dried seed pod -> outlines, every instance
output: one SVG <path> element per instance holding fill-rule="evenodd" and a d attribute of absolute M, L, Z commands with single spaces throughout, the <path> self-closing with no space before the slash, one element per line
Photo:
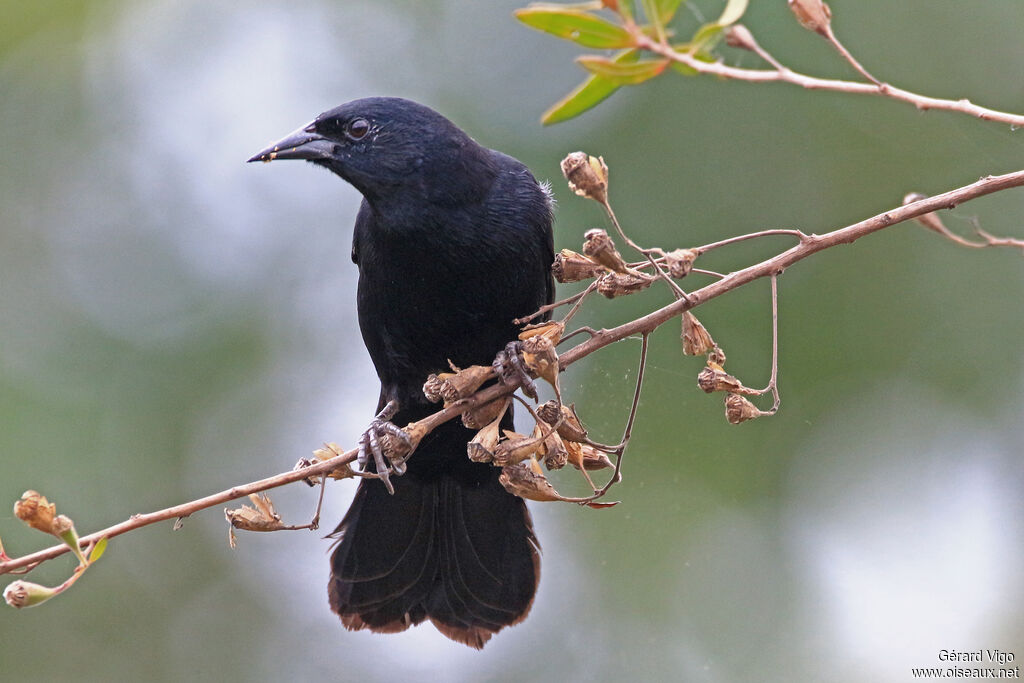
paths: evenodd
<path fill-rule="evenodd" d="M 482 429 L 502 416 L 507 408 L 510 398 L 504 397 L 473 408 L 463 413 L 461 418 L 463 425 L 470 429 L 477 430 Z"/>
<path fill-rule="evenodd" d="M 595 262 L 617 273 L 635 273 L 628 266 L 616 248 L 610 236 L 603 229 L 591 229 L 584 234 L 585 240 L 583 247 L 583 254 Z"/>
<path fill-rule="evenodd" d="M 22 495 L 21 499 L 14 504 L 14 515 L 31 527 L 45 533 L 53 533 L 53 523 L 55 515 L 55 504 L 49 502 L 46 497 L 33 490 L 27 490 Z"/>
<path fill-rule="evenodd" d="M 570 283 L 593 278 L 598 276 L 605 272 L 604 267 L 596 263 L 587 256 L 568 249 L 562 249 L 555 257 L 552 267 L 552 274 L 559 283 Z"/>
<path fill-rule="evenodd" d="M 390 460 L 400 459 L 404 459 L 416 449 L 421 441 L 430 431 L 428 427 L 424 424 L 425 420 L 420 420 L 406 425 L 402 430 L 407 436 L 410 442 L 406 443 L 395 439 L 393 440 L 400 443 L 392 444 L 392 438 L 387 435 L 383 438 L 385 450 Z"/>
<path fill-rule="evenodd" d="M 532 436 L 540 441 L 540 446 L 537 456 L 541 456 L 545 465 L 549 470 L 560 469 L 567 463 L 568 453 L 564 444 L 557 431 L 551 431 L 551 425 L 542 421 L 535 425 Z M 546 438 L 541 437 L 550 431 Z"/>
<path fill-rule="evenodd" d="M 498 466 L 506 466 L 515 464 L 532 457 L 537 453 L 541 445 L 540 440 L 507 430 L 503 430 L 507 440 L 500 441 L 493 451 L 492 462 Z"/>
<path fill-rule="evenodd" d="M 430 374 L 423 387 L 424 394 L 432 403 L 442 400 L 448 403 L 464 398 L 474 393 L 484 382 L 493 377 L 493 369 L 489 366 L 474 365 L 453 373 Z"/>
<path fill-rule="evenodd" d="M 589 156 L 583 152 L 574 152 L 565 157 L 561 163 L 561 169 L 570 187 L 577 195 L 587 197 L 603 204 L 607 202 L 608 169 L 602 157 Z"/>
<path fill-rule="evenodd" d="M 743 24 L 733 24 L 726 30 L 725 37 L 726 44 L 732 47 L 743 49 L 750 51 L 756 51 L 756 42 L 750 31 Z"/>
<path fill-rule="evenodd" d="M 500 425 L 502 416 L 499 417 L 483 428 L 479 430 L 472 440 L 467 445 L 467 454 L 469 459 L 475 462 L 491 462 L 493 458 L 493 452 L 499 442 L 501 435 Z"/>
<path fill-rule="evenodd" d="M 232 510 L 225 508 L 225 517 L 232 527 L 248 531 L 267 532 L 279 530 L 284 526 L 281 517 L 276 511 L 272 502 L 265 493 L 249 494 L 249 498 L 255 507 L 251 507 L 243 504 L 240 508 Z"/>
<path fill-rule="evenodd" d="M 764 414 L 750 401 L 742 395 L 734 393 L 728 393 L 725 398 L 725 411 L 727 420 L 732 424 L 739 424 L 746 421 L 758 418 Z"/>
<path fill-rule="evenodd" d="M 831 10 L 822 0 L 788 0 L 788 5 L 800 24 L 805 28 L 827 37 L 831 31 Z"/>
<path fill-rule="evenodd" d="M 530 372 L 554 385 L 557 380 L 559 369 L 558 355 L 551 340 L 545 336 L 536 335 L 522 341 L 522 351 L 524 363 Z"/>
<path fill-rule="evenodd" d="M 654 278 L 641 273 L 631 274 L 623 274 L 612 272 L 601 277 L 598 281 L 598 291 L 604 296 L 611 299 L 619 296 L 628 295 L 644 289 L 650 286 Z"/>
<path fill-rule="evenodd" d="M 567 405 L 562 404 L 560 409 L 562 421 L 558 428 L 558 433 L 564 440 L 575 441 L 585 441 L 588 433 L 575 412 L 574 405 Z M 559 404 L 553 399 L 538 407 L 538 416 L 549 424 L 555 424 L 559 418 Z"/>
<path fill-rule="evenodd" d="M 677 279 L 685 277 L 691 271 L 698 254 L 695 249 L 678 249 L 664 254 L 664 256 L 670 276 Z"/>
<path fill-rule="evenodd" d="M 535 461 L 531 461 L 503 467 L 499 480 L 503 487 L 512 494 L 525 499 L 545 502 L 558 500 L 562 498 L 550 484 L 540 470 Z"/>
<path fill-rule="evenodd" d="M 740 381 L 735 377 L 725 372 L 724 369 L 709 361 L 706 366 L 698 375 L 697 381 L 699 388 L 708 393 L 719 391 L 736 392 L 745 389 Z"/>
<path fill-rule="evenodd" d="M 610 468 L 614 467 L 614 465 L 606 453 L 589 444 L 569 441 L 564 441 L 568 452 L 568 462 L 577 469 L 586 471 Z"/>
<path fill-rule="evenodd" d="M 706 329 L 690 311 L 684 311 L 682 315 L 682 327 L 681 336 L 683 351 L 685 355 L 702 355 L 714 349 L 714 342 Z"/>
<path fill-rule="evenodd" d="M 326 442 L 323 448 L 317 449 L 313 451 L 313 456 L 320 462 L 336 457 L 345 453 L 344 449 L 336 443 L 332 442 Z M 326 475 L 337 480 L 354 477 L 355 473 L 349 462 L 343 464 Z"/>
<path fill-rule="evenodd" d="M 535 336 L 539 336 L 548 339 L 552 344 L 557 345 L 561 339 L 563 333 L 566 325 L 562 322 L 556 321 L 549 321 L 547 322 L 526 326 L 523 331 L 519 334 L 519 340 L 525 341 Z"/>
<path fill-rule="evenodd" d="M 423 386 L 422 391 L 427 400 L 432 403 L 437 403 L 444 400 L 441 390 L 445 385 L 445 381 L 443 377 L 432 373 L 428 377 Z"/>
<path fill-rule="evenodd" d="M 610 459 L 606 453 L 590 445 L 591 444 L 581 444 L 582 466 L 582 470 L 597 470 L 614 468 L 614 464 Z"/>

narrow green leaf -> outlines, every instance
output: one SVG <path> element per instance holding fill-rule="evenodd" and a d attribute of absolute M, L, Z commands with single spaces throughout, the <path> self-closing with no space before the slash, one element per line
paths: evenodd
<path fill-rule="evenodd" d="M 107 537 L 103 537 L 96 542 L 91 551 L 88 560 L 89 564 L 96 562 L 104 553 L 107 547 Z"/>
<path fill-rule="evenodd" d="M 716 23 L 723 27 L 727 27 L 737 22 L 744 14 L 748 6 L 749 0 L 728 0 L 725 8 L 722 14 Z"/>
<path fill-rule="evenodd" d="M 665 59 L 651 60 L 642 60 L 631 63 L 619 63 L 603 57 L 586 55 L 579 57 L 575 60 L 585 69 L 618 85 L 635 85 L 661 74 L 669 64 L 669 60 Z"/>
<path fill-rule="evenodd" d="M 651 0 L 654 9 L 657 15 L 657 21 L 666 26 L 674 17 L 681 3 L 681 0 Z"/>
<path fill-rule="evenodd" d="M 565 121 L 575 117 L 594 107 L 617 90 L 620 86 L 605 78 L 596 75 L 592 75 L 576 88 L 546 111 L 542 116 L 541 120 L 544 125 L 549 125 Z M 638 57 L 638 50 L 632 49 L 621 53 L 612 60 L 616 63 L 626 63 L 635 62 Z"/>
<path fill-rule="evenodd" d="M 543 5 L 524 8 L 515 11 L 515 16 L 526 25 L 587 47 L 602 49 L 611 49 L 629 47 L 633 45 L 632 36 L 623 28 L 604 19 L 580 10 L 565 9 L 558 6 Z"/>
<path fill-rule="evenodd" d="M 688 45 L 688 51 L 692 53 L 707 52 L 714 48 L 723 36 L 725 27 L 718 23 L 709 23 L 700 27 L 693 37 Z"/>
<path fill-rule="evenodd" d="M 680 62 L 673 62 L 672 68 L 679 73 L 686 76 L 695 76 L 699 74 L 699 72 L 685 64 Z"/>

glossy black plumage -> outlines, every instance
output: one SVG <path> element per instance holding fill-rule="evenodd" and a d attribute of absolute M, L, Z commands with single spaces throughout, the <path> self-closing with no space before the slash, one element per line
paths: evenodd
<path fill-rule="evenodd" d="M 479 145 L 441 115 L 415 102 L 394 98 L 370 98 L 339 106 L 250 160 L 305 159 L 331 170 L 355 186 L 364 197 L 356 220 L 352 256 L 359 268 L 358 307 L 360 330 L 381 382 L 378 409 L 392 399 L 401 406 L 393 421 L 399 427 L 437 410 L 421 394 L 427 374 L 447 370 L 449 360 L 460 367 L 488 363 L 519 332 L 512 321 L 553 300 L 551 200 L 526 167 L 513 158 Z M 428 619 L 447 637 L 480 648 L 495 632 L 526 617 L 539 579 L 539 551 L 525 503 L 500 487 L 497 468 L 467 460 L 466 444 L 474 434 L 453 420 L 426 437 L 412 457 L 406 475 L 394 478 L 395 493 L 392 497 L 378 480 L 362 480 L 349 511 L 336 531 L 340 539 L 331 559 L 330 603 L 347 628 L 395 633 Z"/>

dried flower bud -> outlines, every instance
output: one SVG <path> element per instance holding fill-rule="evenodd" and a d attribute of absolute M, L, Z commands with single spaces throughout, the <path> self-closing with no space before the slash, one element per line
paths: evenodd
<path fill-rule="evenodd" d="M 553 345 L 558 345 L 565 328 L 565 323 L 556 321 L 549 321 L 541 323 L 526 326 L 519 336 L 520 341 L 525 341 L 534 336 L 541 336 L 551 341 Z"/>
<path fill-rule="evenodd" d="M 728 393 L 725 398 L 725 411 L 727 420 L 732 424 L 739 424 L 746 421 L 758 418 L 764 414 L 750 401 L 742 395 L 734 393 Z"/>
<path fill-rule="evenodd" d="M 604 296 L 609 299 L 631 294 L 645 289 L 650 286 L 654 278 L 644 274 L 622 274 L 611 272 L 601 277 L 598 281 L 598 291 Z"/>
<path fill-rule="evenodd" d="M 469 459 L 475 462 L 490 462 L 493 458 L 493 452 L 499 442 L 501 434 L 500 429 L 502 415 L 494 421 L 478 431 L 474 437 L 467 445 L 467 454 Z"/>
<path fill-rule="evenodd" d="M 559 410 L 559 404 L 553 399 L 538 407 L 538 415 L 541 419 L 549 424 L 554 424 L 559 421 L 559 411 L 561 414 L 562 421 L 557 430 L 560 437 L 565 440 L 574 441 L 584 441 L 587 437 L 588 432 L 582 424 L 576 413 L 573 405 L 561 405 Z"/>
<path fill-rule="evenodd" d="M 532 436 L 540 441 L 540 447 L 537 454 L 542 457 L 545 465 L 550 470 L 561 469 L 567 462 L 568 454 L 565 446 L 557 431 L 551 431 L 551 425 L 542 421 L 535 425 Z M 550 432 L 546 438 L 541 437 Z"/>
<path fill-rule="evenodd" d="M 493 369 L 489 366 L 474 365 L 453 373 L 430 374 L 423 387 L 424 394 L 432 403 L 442 399 L 447 403 L 459 400 L 473 394 L 484 382 L 493 377 Z"/>
<path fill-rule="evenodd" d="M 27 490 L 22 495 L 21 499 L 14 504 L 14 514 L 29 526 L 45 533 L 52 533 L 52 526 L 55 515 L 55 504 L 49 503 L 46 497 L 33 490 Z"/>
<path fill-rule="evenodd" d="M 587 231 L 584 236 L 585 240 L 583 247 L 583 253 L 593 261 L 617 273 L 636 273 L 629 268 L 621 255 L 616 248 L 613 241 L 606 231 L 596 228 Z"/>
<path fill-rule="evenodd" d="M 554 385 L 557 381 L 557 377 L 560 368 L 557 353 L 551 340 L 546 336 L 535 335 L 523 341 L 522 346 L 523 361 L 530 372 Z"/>
<path fill-rule="evenodd" d="M 726 44 L 732 47 L 743 49 L 750 51 L 756 51 L 756 42 L 750 31 L 743 24 L 733 24 L 726 30 L 725 37 Z"/>
<path fill-rule="evenodd" d="M 697 251 L 692 249 L 678 249 L 664 254 L 670 276 L 677 279 L 685 277 L 692 269 L 692 267 L 698 255 Z"/>
<path fill-rule="evenodd" d="M 702 355 L 714 349 L 714 342 L 706 329 L 690 311 L 685 311 L 682 315 L 682 329 L 681 336 L 684 355 Z"/>
<path fill-rule="evenodd" d="M 827 37 L 831 31 L 831 10 L 822 0 L 788 0 L 789 7 L 800 24 L 805 28 Z"/>
<path fill-rule="evenodd" d="M 44 602 L 58 593 L 56 589 L 50 588 L 23 580 L 16 580 L 7 586 L 3 594 L 5 600 L 7 604 L 18 609 L 35 606 Z"/>
<path fill-rule="evenodd" d="M 708 394 L 717 391 L 737 392 L 745 389 L 740 381 L 735 377 L 725 372 L 724 369 L 709 361 L 706 366 L 698 375 L 697 382 L 699 387 Z"/>
<path fill-rule="evenodd" d="M 461 418 L 463 425 L 470 429 L 476 430 L 480 430 L 501 417 L 504 413 L 509 403 L 509 398 L 506 397 L 501 399 L 496 399 L 484 404 L 471 409 L 463 413 Z"/>
<path fill-rule="evenodd" d="M 602 158 L 589 156 L 582 152 L 574 152 L 565 157 L 561 163 L 561 168 L 570 188 L 578 195 L 592 199 L 603 204 L 607 202 L 608 169 Z"/>
<path fill-rule="evenodd" d="M 499 442 L 493 451 L 493 464 L 500 466 L 506 466 L 515 464 L 532 457 L 537 453 L 541 445 L 539 440 L 508 430 L 503 430 L 507 440 Z"/>
<path fill-rule="evenodd" d="M 555 257 L 552 267 L 552 274 L 557 281 L 564 284 L 593 278 L 601 274 L 605 271 L 603 267 L 584 255 L 568 249 L 562 249 Z"/>
<path fill-rule="evenodd" d="M 503 467 L 499 480 L 503 487 L 512 494 L 525 499 L 545 502 L 558 500 L 562 498 L 547 480 L 534 461 L 530 461 Z"/>

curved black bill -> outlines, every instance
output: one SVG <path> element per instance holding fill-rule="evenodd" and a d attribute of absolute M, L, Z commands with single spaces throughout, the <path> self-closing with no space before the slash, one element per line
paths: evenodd
<path fill-rule="evenodd" d="M 268 147 L 250 158 L 247 162 L 268 162 L 280 159 L 289 159 L 312 160 L 327 158 L 331 156 L 334 144 L 316 132 L 314 122 L 296 131 Z"/>

